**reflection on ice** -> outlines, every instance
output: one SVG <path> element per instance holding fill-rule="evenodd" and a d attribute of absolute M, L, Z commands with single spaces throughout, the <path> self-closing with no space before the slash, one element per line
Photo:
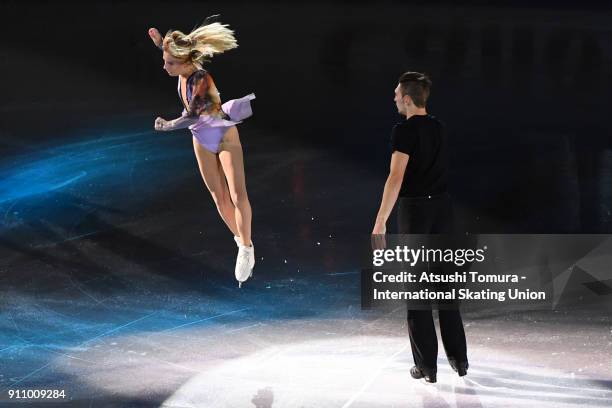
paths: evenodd
<path fill-rule="evenodd" d="M 163 407 L 344 407 L 502 407 L 605 407 L 612 398 L 612 382 L 600 383 L 566 375 L 558 371 L 535 366 L 528 359 L 509 361 L 497 360 L 497 353 L 471 353 L 473 363 L 466 378 L 458 378 L 441 357 L 439 361 L 438 383 L 431 385 L 411 379 L 408 372 L 411 365 L 410 350 L 406 338 L 365 336 L 328 340 L 316 340 L 270 348 L 255 354 L 228 361 L 213 369 L 203 371 L 193 377 L 164 402 Z"/>

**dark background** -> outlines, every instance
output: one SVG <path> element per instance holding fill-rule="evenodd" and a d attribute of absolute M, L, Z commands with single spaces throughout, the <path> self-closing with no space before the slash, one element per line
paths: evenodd
<path fill-rule="evenodd" d="M 279 2 L 52 2 L 4 2 L 1 7 L 2 45 L 0 52 L 3 103 L 0 112 L 0 149 L 5 171 L 9 171 L 13 158 L 40 148 L 79 140 L 114 129 L 149 130 L 157 114 L 169 119 L 180 112 L 174 81 L 166 76 L 159 53 L 147 38 L 148 27 L 188 31 L 209 14 L 217 14 L 235 30 L 240 47 L 214 59 L 210 69 L 225 100 L 256 92 L 255 115 L 245 126 L 245 131 L 271 138 L 279 152 L 294 163 L 291 171 L 298 174 L 305 149 L 326 152 L 325 187 L 314 179 L 303 192 L 298 177 L 277 190 L 298 190 L 315 201 L 326 201 L 319 193 L 336 185 L 344 189 L 344 200 L 357 204 L 353 215 L 334 211 L 336 201 L 320 204 L 329 214 L 353 217 L 356 231 L 368 232 L 378 205 L 389 157 L 388 142 L 390 128 L 399 118 L 394 109 L 393 90 L 400 73 L 409 69 L 430 73 L 434 84 L 428 110 L 448 124 L 452 150 L 452 192 L 456 201 L 459 227 L 471 232 L 611 232 L 612 164 L 609 113 L 611 50 L 610 10 L 596 2 L 449 2 L 318 2 L 290 5 Z M 246 151 L 255 154 L 265 153 L 255 136 L 242 136 Z M 177 196 L 174 186 L 158 189 L 167 193 L 150 202 L 150 207 Z M 375 189 L 364 188 L 362 174 L 376 178 Z M 356 167 L 364 172 L 354 176 L 347 169 Z M 196 199 L 208 200 L 198 189 Z M 147 205 L 134 211 L 147 212 Z M 274 185 L 274 175 L 265 183 Z"/>
<path fill-rule="evenodd" d="M 448 124 L 452 156 L 451 187 L 460 231 L 479 233 L 612 233 L 612 152 L 609 99 L 612 48 L 610 10 L 595 2 L 522 1 L 518 2 L 313 2 L 291 5 L 280 2 L 84 2 L 0 1 L 0 325 L 0 400 L 6 389 L 68 389 L 75 406 L 158 406 L 197 373 L 270 346 L 364 334 L 406 333 L 402 326 L 372 325 L 378 315 L 359 309 L 361 244 L 368 244 L 389 164 L 389 135 L 398 116 L 392 96 L 399 75 L 408 69 L 429 72 L 434 84 L 428 110 Z M 513 384 L 499 382 L 499 389 L 512 390 L 533 379 L 548 389 L 605 386 L 605 355 L 609 337 L 609 251 L 603 236 L 564 237 L 514 237 L 525 250 L 520 260 L 501 252 L 500 260 L 524 274 L 523 258 L 540 274 L 528 283 L 554 289 L 559 313 L 511 315 L 501 308 L 470 316 L 470 344 L 489 344 L 501 335 L 500 354 L 509 350 L 540 365 L 578 373 L 575 380 L 539 379 L 526 367 L 511 371 L 486 366 L 486 376 L 512 376 Z M 245 154 L 248 193 L 253 209 L 253 240 L 257 258 L 253 276 L 238 290 L 234 275 L 236 247 L 199 175 L 188 130 L 160 133 L 152 130 L 156 115 L 169 119 L 181 113 L 175 80 L 164 73 L 160 54 L 147 37 L 147 28 L 188 30 L 213 13 L 235 29 L 240 48 L 214 58 L 209 68 L 225 101 L 255 92 L 254 115 L 238 127 Z M 552 391 L 546 394 L 547 401 L 569 399 Z M 595 369 L 582 381 L 576 368 Z M 171 361 L 195 368 L 178 372 Z M 387 229 L 396 230 L 393 215 Z M 203 392 L 216 388 L 205 382 Z"/>

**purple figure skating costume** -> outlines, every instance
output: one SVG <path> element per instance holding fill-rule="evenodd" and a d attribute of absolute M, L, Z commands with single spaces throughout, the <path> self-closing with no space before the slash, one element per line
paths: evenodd
<path fill-rule="evenodd" d="M 256 98 L 253 94 L 221 104 L 219 94 L 209 73 L 204 70 L 197 70 L 186 80 L 186 95 L 188 106 L 184 106 L 182 116 L 198 117 L 198 122 L 188 127 L 201 146 L 214 153 L 218 153 L 220 149 L 220 144 L 225 133 L 230 127 L 234 126 L 252 115 L 250 101 Z M 179 77 L 178 86 L 179 99 L 184 103 L 181 92 L 181 82 Z"/>

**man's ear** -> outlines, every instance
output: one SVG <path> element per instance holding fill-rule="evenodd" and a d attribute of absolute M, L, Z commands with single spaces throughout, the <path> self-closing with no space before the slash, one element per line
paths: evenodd
<path fill-rule="evenodd" d="M 414 103 L 413 102 L 410 96 L 406 94 L 402 97 L 402 101 L 407 105 L 410 106 Z"/>

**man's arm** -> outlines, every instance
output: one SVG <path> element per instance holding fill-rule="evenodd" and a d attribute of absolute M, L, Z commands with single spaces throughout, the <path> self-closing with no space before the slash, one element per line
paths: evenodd
<path fill-rule="evenodd" d="M 409 159 L 409 155 L 396 150 L 392 155 L 389 175 L 385 184 L 382 200 L 376 219 L 375 225 L 372 234 L 386 234 L 386 222 L 397 200 L 405 172 Z"/>

